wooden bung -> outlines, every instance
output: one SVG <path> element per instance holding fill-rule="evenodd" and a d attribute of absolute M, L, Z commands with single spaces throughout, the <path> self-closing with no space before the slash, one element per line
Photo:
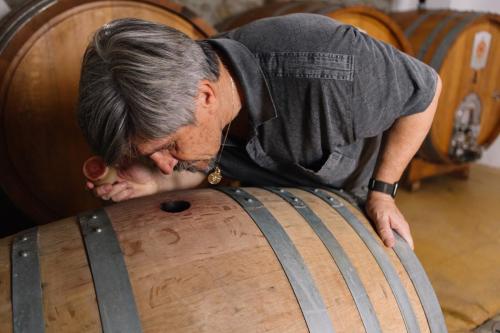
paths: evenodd
<path fill-rule="evenodd" d="M 364 215 L 352 205 L 344 194 L 310 189 L 223 188 L 168 192 L 124 202 L 41 226 L 27 233 L 0 239 L 0 332 L 11 333 L 13 322 L 20 326 L 31 324 L 19 319 L 21 309 L 28 311 L 38 308 L 40 316 L 30 311 L 30 321 L 37 317 L 46 332 L 100 332 L 104 326 L 113 331 L 127 323 L 141 325 L 143 332 L 310 332 L 314 333 L 379 331 L 384 333 L 419 332 L 446 332 L 443 316 L 433 290 L 423 269 L 408 245 L 399 238 L 394 249 L 385 247 Z M 39 269 L 32 270 L 29 275 L 17 273 L 25 260 L 34 260 L 38 251 Z M 30 292 L 29 302 L 22 302 L 24 292 Z M 17 308 L 12 306 L 11 298 L 16 298 Z M 30 243 L 33 247 L 19 251 Z M 37 287 L 39 298 L 34 297 Z"/>
<path fill-rule="evenodd" d="M 102 158 L 98 156 L 92 156 L 84 162 L 82 169 L 83 173 L 87 179 L 96 185 L 109 184 L 113 184 L 117 179 L 117 171 L 115 167 L 107 166 Z"/>
<path fill-rule="evenodd" d="M 81 172 L 83 162 L 91 153 L 76 122 L 76 110 L 82 55 L 93 33 L 104 24 L 114 19 L 130 17 L 153 21 L 173 27 L 196 39 L 205 38 L 214 33 L 214 29 L 183 6 L 166 0 L 101 1 L 83 0 L 50 1 L 32 1 L 4 19 L 0 26 L 0 133 L 0 182 L 7 195 L 20 209 L 35 221 L 41 223 L 72 215 L 84 210 L 99 207 L 102 203 L 85 191 L 85 180 Z M 57 177 L 52 176 L 57 169 Z"/>

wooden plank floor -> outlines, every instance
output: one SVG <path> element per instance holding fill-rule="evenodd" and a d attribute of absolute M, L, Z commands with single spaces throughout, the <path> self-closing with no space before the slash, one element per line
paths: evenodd
<path fill-rule="evenodd" d="M 493 168 L 480 165 L 473 165 L 469 179 L 464 181 L 447 175 L 424 181 L 420 190 L 413 193 L 402 191 L 398 194 L 397 203 L 410 224 L 415 243 L 415 251 L 427 272 L 435 289 L 444 312 L 446 321 L 450 332 L 468 332 L 500 312 L 500 168 Z"/>

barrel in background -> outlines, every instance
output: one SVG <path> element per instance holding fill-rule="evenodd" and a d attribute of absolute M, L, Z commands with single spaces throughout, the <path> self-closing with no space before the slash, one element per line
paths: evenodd
<path fill-rule="evenodd" d="M 43 320 L 47 332 L 97 332 L 112 319 L 100 305 L 102 299 L 96 286 L 106 278 L 98 278 L 93 266 L 105 256 L 97 260 L 90 255 L 91 249 L 85 247 L 82 232 L 95 240 L 113 230 L 122 252 L 140 322 L 144 332 L 246 332 L 251 331 L 302 332 L 445 332 L 444 320 L 434 293 L 420 264 L 408 246 L 399 239 L 394 250 L 385 247 L 363 215 L 345 200 L 335 193 L 317 189 L 242 188 L 238 189 L 223 188 L 219 191 L 210 189 L 165 193 L 121 203 L 104 209 L 113 228 L 108 228 L 103 222 L 103 212 L 90 212 L 38 227 L 38 244 L 43 306 Z M 10 250 L 10 246 L 32 240 L 19 236 L 0 239 L 0 331 L 11 332 L 11 259 L 18 261 L 31 257 Z M 83 221 L 91 227 L 80 231 L 79 225 Z M 94 248 L 101 254 L 106 253 L 99 245 Z M 112 311 L 121 305 L 114 304 L 106 310 Z M 110 270 L 108 279 L 117 281 L 111 274 L 116 272 Z M 121 294 L 113 296 L 113 301 L 122 298 Z"/>
<path fill-rule="evenodd" d="M 312 13 L 324 15 L 340 21 L 347 24 L 350 24 L 364 31 L 373 37 L 388 43 L 401 50 L 412 55 L 413 51 L 402 30 L 390 17 L 383 12 L 373 7 L 360 5 L 354 6 L 347 6 L 339 4 L 333 4 L 320 1 L 291 1 L 274 3 L 262 6 L 231 17 L 216 25 L 217 29 L 220 31 L 230 30 L 261 18 L 297 13 Z"/>
<path fill-rule="evenodd" d="M 168 25 L 180 30 L 194 38 L 204 38 L 215 32 L 210 26 L 183 6 L 162 0 L 120 1 L 46 1 L 31 1 L 6 17 L 0 27 L 0 133 L 0 169 L 1 184 L 7 194 L 16 205 L 37 222 L 45 222 L 71 215 L 83 210 L 98 207 L 101 203 L 84 190 L 84 179 L 81 173 L 82 162 L 91 154 L 77 125 L 75 115 L 81 62 L 83 54 L 93 32 L 106 23 L 117 18 L 132 17 L 144 19 Z"/>
<path fill-rule="evenodd" d="M 428 161 L 436 163 L 453 163 L 457 164 L 475 161 L 481 156 L 482 150 L 495 140 L 499 132 L 500 120 L 500 44 L 500 17 L 496 15 L 476 12 L 441 11 L 417 11 L 398 13 L 393 13 L 392 17 L 401 25 L 415 50 L 416 56 L 433 67 L 441 76 L 443 87 L 437 112 L 430 133 L 420 151 L 419 156 Z"/>

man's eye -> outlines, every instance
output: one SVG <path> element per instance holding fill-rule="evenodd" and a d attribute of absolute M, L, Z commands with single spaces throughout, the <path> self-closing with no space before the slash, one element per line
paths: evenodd
<path fill-rule="evenodd" d="M 172 142 L 168 144 L 169 145 L 164 146 L 162 150 L 166 151 L 170 151 L 174 150 L 176 146 L 175 142 Z"/>

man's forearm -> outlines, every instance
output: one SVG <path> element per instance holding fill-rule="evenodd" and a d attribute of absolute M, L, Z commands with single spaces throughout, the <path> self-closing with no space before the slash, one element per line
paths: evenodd
<path fill-rule="evenodd" d="M 373 175 L 374 178 L 389 183 L 394 183 L 399 181 L 404 170 L 420 146 L 431 127 L 441 89 L 441 83 L 439 79 L 433 100 L 425 111 L 414 115 L 399 118 L 393 125 L 386 137 L 385 143 L 379 156 L 378 163 Z M 365 206 L 365 211 L 367 215 L 373 222 L 377 231 L 385 245 L 389 247 L 394 246 L 396 240 L 393 230 L 397 232 L 409 245 L 413 250 L 414 244 L 409 225 L 402 214 L 397 207 L 393 198 L 389 195 L 385 193 L 374 191 L 370 191 Z"/>
<path fill-rule="evenodd" d="M 390 183 L 395 183 L 400 179 L 404 170 L 421 145 L 431 126 L 432 122 L 437 106 L 438 99 L 441 91 L 441 81 L 438 80 L 434 97 L 431 103 L 425 111 L 409 116 L 402 117 L 397 120 L 391 128 L 388 133 L 377 164 L 373 177 L 377 179 Z"/>
<path fill-rule="evenodd" d="M 181 172 L 176 171 L 169 175 L 165 175 L 159 172 L 155 176 L 158 187 L 158 192 L 179 190 L 186 189 L 201 187 L 204 183 L 206 179 L 206 175 L 201 172 L 179 171 Z"/>

